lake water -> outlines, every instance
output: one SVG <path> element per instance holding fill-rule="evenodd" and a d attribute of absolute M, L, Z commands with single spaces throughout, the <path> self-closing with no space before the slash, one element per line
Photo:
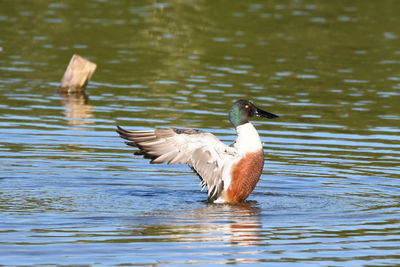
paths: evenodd
<path fill-rule="evenodd" d="M 232 264 L 243 265 L 325 266 L 400 265 L 400 2 L 395 0 L 315 1 L 310 0 L 258 1 L 46 1 L 5 1 L 0 5 L 0 265 L 104 265 L 195 266 Z M 266 161 L 260 182 L 246 202 L 235 205 L 206 204 L 206 192 L 200 192 L 199 180 L 188 166 L 151 165 L 133 152 L 114 131 L 117 124 L 133 130 L 172 126 L 210 131 L 228 144 L 234 140 L 236 134 L 227 120 L 227 113 L 233 101 L 240 98 L 250 99 L 261 108 L 279 115 L 275 120 L 253 120 L 263 142 Z M 56 91 L 69 60 L 75 52 L 99 65 L 84 95 L 60 96 Z"/>

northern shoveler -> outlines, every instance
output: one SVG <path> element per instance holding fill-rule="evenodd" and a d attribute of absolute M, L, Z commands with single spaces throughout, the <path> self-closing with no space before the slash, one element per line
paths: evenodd
<path fill-rule="evenodd" d="M 201 179 L 202 191 L 207 185 L 208 189 L 208 201 L 217 203 L 232 202 L 239 202 L 245 200 L 253 190 L 258 182 L 263 169 L 264 161 L 264 155 L 261 140 L 257 131 L 249 121 L 249 117 L 257 116 L 272 119 L 278 116 L 258 108 L 250 101 L 241 99 L 234 102 L 229 113 L 229 120 L 236 130 L 237 136 L 235 142 L 228 146 L 216 138 L 213 134 L 199 130 L 191 129 L 178 129 L 174 128 L 147 130 L 136 130 L 130 131 L 117 126 L 117 131 L 121 137 L 127 140 L 129 145 L 140 149 L 135 154 L 151 159 L 151 163 L 188 164 Z"/>

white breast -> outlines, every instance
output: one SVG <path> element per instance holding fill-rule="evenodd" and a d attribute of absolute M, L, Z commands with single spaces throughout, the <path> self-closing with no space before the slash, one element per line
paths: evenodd
<path fill-rule="evenodd" d="M 250 122 L 245 124 L 244 124 L 237 127 L 236 130 L 238 135 L 236 140 L 234 144 L 234 146 L 238 151 L 240 153 L 254 152 L 258 151 L 262 149 L 262 145 L 260 137 L 258 133 L 252 124 Z"/>
<path fill-rule="evenodd" d="M 258 133 L 254 127 L 251 123 L 247 123 L 236 127 L 237 137 L 233 147 L 236 153 L 234 157 L 230 156 L 224 161 L 224 165 L 222 175 L 222 179 L 224 182 L 224 190 L 228 189 L 231 183 L 231 172 L 233 165 L 239 161 L 249 152 L 257 152 L 263 149 L 260 137 Z"/>

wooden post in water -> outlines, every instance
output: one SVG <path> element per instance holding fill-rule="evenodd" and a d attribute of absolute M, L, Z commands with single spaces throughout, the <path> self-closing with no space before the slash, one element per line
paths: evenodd
<path fill-rule="evenodd" d="M 87 60 L 80 56 L 75 54 L 72 57 L 67 68 L 66 72 L 65 72 L 58 90 L 59 94 L 79 93 L 84 91 L 88 83 L 96 68 L 96 64 Z"/>

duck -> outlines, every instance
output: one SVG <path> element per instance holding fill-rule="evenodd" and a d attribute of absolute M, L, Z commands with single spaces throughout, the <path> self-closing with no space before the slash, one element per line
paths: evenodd
<path fill-rule="evenodd" d="M 261 139 L 256 129 L 248 119 L 252 117 L 260 117 L 273 119 L 279 116 L 259 108 L 247 99 L 239 99 L 233 103 L 229 112 L 229 121 L 235 129 L 237 134 L 235 141 L 231 144 L 227 145 L 218 139 L 214 134 L 196 129 L 164 128 L 160 128 L 149 130 L 126 130 L 118 125 L 116 130 L 120 137 L 126 140 L 125 144 L 139 149 L 134 155 L 141 155 L 153 164 L 165 163 L 170 164 L 187 164 L 197 175 L 201 181 L 201 192 L 207 187 L 208 195 L 207 201 L 213 203 L 233 203 L 244 202 L 253 191 L 261 176 L 264 165 L 264 154 Z"/>

